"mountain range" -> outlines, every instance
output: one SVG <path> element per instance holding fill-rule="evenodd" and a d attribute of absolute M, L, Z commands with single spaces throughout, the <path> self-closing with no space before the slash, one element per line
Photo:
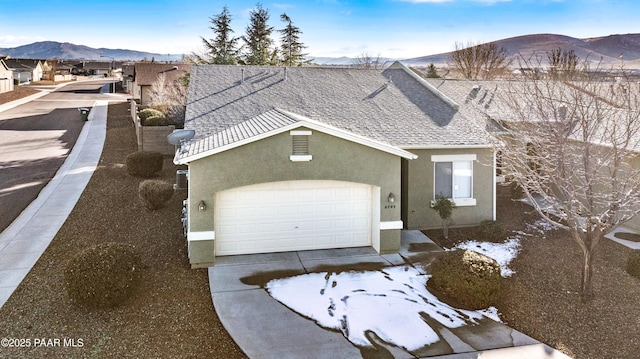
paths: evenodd
<path fill-rule="evenodd" d="M 87 46 L 74 44 L 66 42 L 62 43 L 53 41 L 44 41 L 16 47 L 14 48 L 0 48 L 0 56 L 9 56 L 15 58 L 48 59 L 56 58 L 66 60 L 82 60 L 107 61 L 111 59 L 115 61 L 138 61 L 146 59 L 160 61 L 178 61 L 182 59 L 183 54 L 162 54 L 122 49 L 92 48 Z"/>
<path fill-rule="evenodd" d="M 518 64 L 518 58 L 529 60 L 537 64 L 538 59 L 543 66 L 548 63 L 547 54 L 553 50 L 573 50 L 577 56 L 592 63 L 597 63 L 601 61 L 603 65 L 619 65 L 624 61 L 625 68 L 640 69 L 640 34 L 620 34 L 581 39 L 568 36 L 553 34 L 534 34 L 515 37 L 494 41 L 497 46 L 505 49 L 506 55 L 514 59 L 514 64 Z M 431 62 L 438 67 L 448 63 L 450 52 L 444 53 L 426 56 L 403 60 L 402 62 L 412 66 L 428 66 Z"/>
<path fill-rule="evenodd" d="M 503 47 L 506 51 L 507 56 L 514 58 L 517 65 L 517 57 L 540 60 L 543 66 L 548 60 L 546 54 L 553 50 L 573 50 L 576 55 L 593 63 L 601 61 L 603 65 L 614 65 L 619 64 L 623 61 L 626 68 L 640 69 L 640 34 L 620 34 L 581 39 L 563 35 L 553 34 L 531 34 L 498 40 L 493 42 L 499 47 Z M 49 41 L 45 41 L 11 48 L 0 48 L 0 56 L 10 56 L 14 58 L 57 59 L 95 60 L 99 61 L 103 58 L 109 58 L 119 61 L 138 61 L 143 59 L 161 61 L 181 61 L 183 54 L 163 54 L 121 49 L 93 48 L 87 46 Z M 418 67 L 427 66 L 432 63 L 438 66 L 446 65 L 449 61 L 450 52 L 401 60 L 405 64 Z M 352 65 L 354 59 L 347 57 L 317 57 L 312 61 L 317 64 L 332 65 Z"/>

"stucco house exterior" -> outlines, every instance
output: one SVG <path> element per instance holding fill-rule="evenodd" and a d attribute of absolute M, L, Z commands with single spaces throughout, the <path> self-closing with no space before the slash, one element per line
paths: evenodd
<path fill-rule="evenodd" d="M 400 230 L 438 228 L 441 222 L 430 202 L 440 195 L 451 198 L 458 204 L 453 216 L 454 226 L 473 226 L 486 219 L 495 219 L 495 159 L 491 139 L 483 123 L 465 117 L 455 102 L 399 62 L 382 71 L 347 68 L 290 68 L 204 65 L 192 67 L 185 123 L 185 129 L 195 131 L 195 137 L 179 147 L 173 162 L 188 165 L 187 236 L 191 267 L 213 266 L 216 256 L 319 249 L 371 246 L 381 253 L 395 253 L 400 249 Z"/>
<path fill-rule="evenodd" d="M 8 67 L 4 61 L 5 60 L 0 58 L 0 93 L 9 92 L 14 90 L 13 75 L 12 71 Z"/>
<path fill-rule="evenodd" d="M 44 69 L 42 61 L 35 59 L 19 59 L 9 58 L 4 60 L 7 67 L 13 71 L 13 78 L 19 80 L 19 83 L 26 83 L 30 82 L 39 81 L 43 79 Z"/>

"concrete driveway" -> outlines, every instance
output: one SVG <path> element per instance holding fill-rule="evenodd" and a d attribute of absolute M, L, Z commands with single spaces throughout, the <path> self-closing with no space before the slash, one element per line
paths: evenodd
<path fill-rule="evenodd" d="M 429 357 L 462 358 L 567 358 L 565 355 L 541 343 L 500 323 L 488 319 L 476 326 L 454 330 L 443 327 L 437 328 L 441 341 L 411 352 L 374 338 L 372 347 L 355 346 L 339 331 L 325 329 L 312 320 L 304 317 L 272 298 L 265 289 L 265 285 L 273 279 L 286 278 L 314 272 L 374 271 L 387 267 L 423 262 L 430 262 L 441 249 L 419 231 L 402 231 L 402 249 L 399 254 L 379 255 L 371 248 L 358 248 L 219 257 L 215 266 L 209 268 L 210 287 L 215 308 L 225 328 L 250 358 L 416 358 Z"/>

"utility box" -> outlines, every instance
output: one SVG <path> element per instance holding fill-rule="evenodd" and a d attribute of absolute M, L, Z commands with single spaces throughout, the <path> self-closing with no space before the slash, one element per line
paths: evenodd
<path fill-rule="evenodd" d="M 81 118 L 83 121 L 87 121 L 88 119 L 88 115 L 90 111 L 88 108 L 78 108 L 79 112 L 80 112 Z"/>
<path fill-rule="evenodd" d="M 188 170 L 177 170 L 176 173 L 176 182 L 174 186 L 174 189 L 187 189 L 188 187 Z"/>

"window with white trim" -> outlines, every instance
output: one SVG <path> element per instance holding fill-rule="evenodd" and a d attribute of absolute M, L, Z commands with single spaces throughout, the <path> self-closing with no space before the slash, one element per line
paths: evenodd
<path fill-rule="evenodd" d="M 313 158 L 309 150 L 309 139 L 313 131 L 301 130 L 291 130 L 290 133 L 292 141 L 292 153 L 290 156 L 290 160 L 295 162 L 300 161 L 309 161 Z"/>
<path fill-rule="evenodd" d="M 434 164 L 434 198 L 441 197 L 452 199 L 457 206 L 470 206 L 476 204 L 473 194 L 473 163 L 476 159 L 476 155 L 432 155 L 432 161 Z"/>

